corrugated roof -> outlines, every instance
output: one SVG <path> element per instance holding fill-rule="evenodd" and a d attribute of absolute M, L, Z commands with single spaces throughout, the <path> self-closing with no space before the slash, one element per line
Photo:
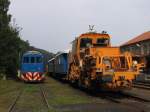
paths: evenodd
<path fill-rule="evenodd" d="M 150 38 L 150 31 L 149 31 L 147 32 L 146 32 L 130 40 L 122 45 L 120 46 L 124 46 L 132 44 L 146 40 L 149 40 Z"/>

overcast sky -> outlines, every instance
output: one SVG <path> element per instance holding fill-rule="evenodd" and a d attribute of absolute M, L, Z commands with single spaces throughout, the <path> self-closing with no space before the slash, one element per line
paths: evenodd
<path fill-rule="evenodd" d="M 10 12 L 13 16 L 13 18 L 16 18 L 16 24 L 24 29 L 21 32 L 22 39 L 29 40 L 30 44 L 37 47 L 53 52 L 64 50 L 68 48 L 69 44 L 75 37 L 80 35 L 80 34 L 88 31 L 88 25 L 95 25 L 96 32 L 100 32 L 105 29 L 111 36 L 113 45 L 119 45 L 136 36 L 146 31 L 150 31 L 150 0 L 11 0 Z"/>

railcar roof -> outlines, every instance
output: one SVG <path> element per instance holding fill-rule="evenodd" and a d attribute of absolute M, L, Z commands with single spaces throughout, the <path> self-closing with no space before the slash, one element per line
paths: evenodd
<path fill-rule="evenodd" d="M 84 33 L 79 36 L 80 37 L 93 35 L 102 36 L 106 37 L 110 37 L 109 34 L 105 33 L 101 33 L 91 32 L 87 32 L 89 33 Z"/>
<path fill-rule="evenodd" d="M 26 54 L 25 52 L 23 56 L 32 55 L 38 55 L 42 56 L 42 53 L 41 53 L 37 51 L 27 51 Z"/>
<path fill-rule="evenodd" d="M 86 32 L 88 33 L 84 33 L 75 38 L 71 43 L 71 44 L 79 38 L 87 38 L 89 36 L 93 36 L 94 34 L 95 37 L 99 36 L 105 38 L 111 38 L 109 34 L 105 33 L 101 33 L 93 32 Z"/>

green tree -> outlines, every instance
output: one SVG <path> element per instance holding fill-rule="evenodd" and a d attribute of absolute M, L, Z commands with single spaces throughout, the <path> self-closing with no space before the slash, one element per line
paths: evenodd
<path fill-rule="evenodd" d="M 19 31 L 18 27 L 15 28 L 10 25 L 11 17 L 11 16 L 12 15 L 8 14 L 9 4 L 10 6 L 10 1 L 8 0 L 0 0 L 0 74 L 4 75 L 2 76 L 12 77 L 16 77 L 18 68 L 19 68 L 19 55 L 25 51 L 29 48 L 29 43 L 26 42 L 20 39 L 19 35 Z"/>
<path fill-rule="evenodd" d="M 11 19 L 11 15 L 10 15 L 7 13 L 9 8 L 10 2 L 9 0 L 0 0 L 0 31 L 3 27 L 3 29 L 8 27 L 9 23 Z"/>

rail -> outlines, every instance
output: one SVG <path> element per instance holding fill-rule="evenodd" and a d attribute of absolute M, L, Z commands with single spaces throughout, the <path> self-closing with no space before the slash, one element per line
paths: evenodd
<path fill-rule="evenodd" d="M 9 107 L 8 112 L 13 112 L 16 105 L 22 94 L 24 90 L 25 89 L 21 89 L 18 94 L 11 106 Z"/>
<path fill-rule="evenodd" d="M 150 90 L 150 84 L 148 83 L 144 83 L 134 82 L 133 85 L 133 87 L 138 88 L 149 90 Z"/>

